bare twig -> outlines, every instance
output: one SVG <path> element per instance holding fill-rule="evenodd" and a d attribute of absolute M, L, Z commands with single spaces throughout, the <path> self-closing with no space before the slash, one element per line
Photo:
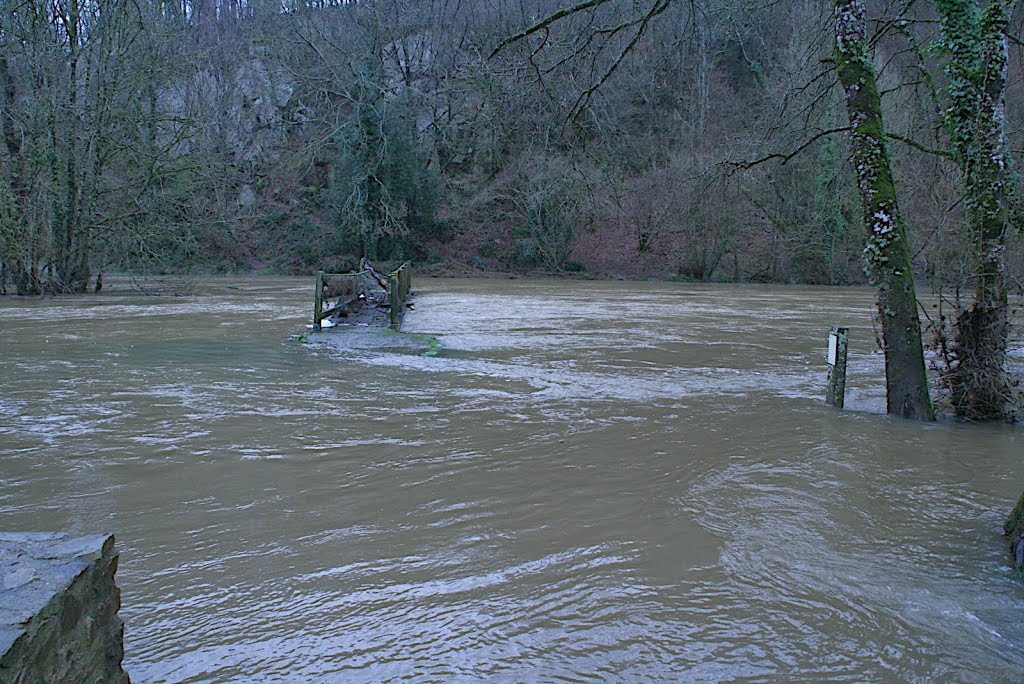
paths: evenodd
<path fill-rule="evenodd" d="M 953 158 L 953 153 L 949 150 L 928 147 L 910 138 L 891 132 L 886 132 L 884 136 L 902 142 L 915 149 L 922 152 L 951 159 Z"/>
<path fill-rule="evenodd" d="M 611 0 L 585 0 L 572 6 L 560 9 L 545 17 L 515 34 L 504 39 L 493 49 L 488 58 L 493 58 L 505 47 L 542 30 L 563 19 L 583 11 L 597 7 L 606 3 Z"/>
<path fill-rule="evenodd" d="M 773 153 L 755 160 L 743 161 L 726 162 L 727 165 L 733 167 L 734 171 L 741 170 L 748 170 L 758 165 L 774 160 L 780 160 L 782 166 L 797 156 L 819 139 L 838 133 L 851 131 L 851 126 L 844 126 L 820 131 L 813 136 L 807 139 L 794 150 L 787 153 Z"/>

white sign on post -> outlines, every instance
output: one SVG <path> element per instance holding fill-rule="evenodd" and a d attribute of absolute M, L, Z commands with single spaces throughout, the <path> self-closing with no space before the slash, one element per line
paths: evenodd
<path fill-rule="evenodd" d="M 836 366 L 837 355 L 838 337 L 835 333 L 830 333 L 828 340 L 828 348 L 827 357 L 829 365 Z"/>

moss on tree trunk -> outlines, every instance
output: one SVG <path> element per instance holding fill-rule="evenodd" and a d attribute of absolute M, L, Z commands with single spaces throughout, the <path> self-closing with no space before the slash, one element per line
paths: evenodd
<path fill-rule="evenodd" d="M 1015 507 L 1004 525 L 1004 532 L 1009 538 L 1009 551 L 1014 563 L 1015 567 L 1019 568 L 1024 567 L 1024 494 L 1023 492 Z"/>
<path fill-rule="evenodd" d="M 863 0 L 835 0 L 836 69 L 844 90 L 848 119 L 851 127 L 850 144 L 863 208 L 866 233 L 865 269 L 871 282 L 878 290 L 877 305 L 882 327 L 886 374 L 887 413 L 919 420 L 935 420 L 929 395 L 906 227 L 899 211 L 888 151 L 885 142 L 880 99 L 874 65 L 869 53 Z"/>
<path fill-rule="evenodd" d="M 973 305 L 960 310 L 954 332 L 956 364 L 949 375 L 952 404 L 957 415 L 973 420 L 998 420 L 1008 417 L 1010 389 L 1006 365 L 1006 350 L 1008 333 L 1007 294 L 1003 262 L 1005 237 L 1017 180 L 1006 141 L 1004 105 L 1008 65 L 1006 8 L 1002 0 L 992 0 L 983 12 L 971 0 L 938 0 L 937 5 L 944 45 L 950 57 L 945 70 L 950 82 L 946 91 L 951 101 L 945 117 L 955 158 L 961 171 L 967 221 L 971 239 L 975 294 Z"/>

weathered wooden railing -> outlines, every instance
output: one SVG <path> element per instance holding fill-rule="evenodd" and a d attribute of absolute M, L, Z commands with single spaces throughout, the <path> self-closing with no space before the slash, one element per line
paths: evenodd
<path fill-rule="evenodd" d="M 346 309 L 365 292 L 365 278 L 370 276 L 368 271 L 349 274 L 332 274 L 319 271 L 317 275 L 313 319 L 313 330 L 320 330 L 322 321 L 334 314 Z M 324 310 L 324 303 L 334 299 L 338 300 L 331 308 Z"/>
<path fill-rule="evenodd" d="M 390 307 L 390 326 L 395 329 L 400 328 L 411 286 L 411 266 L 407 263 L 390 273 L 386 281 L 371 269 L 349 274 L 333 274 L 319 271 L 317 276 L 314 302 L 313 329 L 320 330 L 324 319 L 339 313 L 345 314 L 351 310 L 354 303 L 368 294 L 368 287 L 374 292 L 379 292 L 378 287 L 386 283 L 388 300 Z M 326 303 L 333 300 L 334 304 L 325 309 Z"/>
<path fill-rule="evenodd" d="M 398 329 L 402 322 L 411 285 L 411 265 L 407 262 L 391 273 L 388 279 L 388 288 L 390 304 L 390 324 L 393 329 Z"/>

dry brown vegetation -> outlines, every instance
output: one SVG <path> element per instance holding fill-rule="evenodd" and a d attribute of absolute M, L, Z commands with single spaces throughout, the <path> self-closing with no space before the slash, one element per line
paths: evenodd
<path fill-rule="evenodd" d="M 358 4 L 294 3 L 281 12 L 273 2 L 204 0 L 152 3 L 31 0 L 4 4 L 0 17 L 0 99 L 4 145 L 0 147 L 0 245 L 9 289 L 81 289 L 98 270 L 162 271 L 260 269 L 300 273 L 343 266 L 364 254 L 465 270 L 583 271 L 691 279 L 841 284 L 862 282 L 860 211 L 843 132 L 845 117 L 832 63 L 831 8 L 819 3 L 672 3 L 641 25 L 653 7 L 606 1 L 494 51 L 494 47 L 559 7 L 554 1 L 529 4 L 378 1 Z M 948 155 L 924 152 L 950 148 L 941 124 L 942 57 L 928 47 L 937 37 L 929 7 L 921 7 L 901 25 L 896 7 L 875 5 L 869 11 L 896 180 L 920 279 L 954 286 L 971 278 L 956 165 Z M 1020 50 L 1012 49 L 1007 103 L 1011 149 L 1019 148 Z M 1018 240 L 1006 259 L 1011 270 L 1021 268 Z"/>

